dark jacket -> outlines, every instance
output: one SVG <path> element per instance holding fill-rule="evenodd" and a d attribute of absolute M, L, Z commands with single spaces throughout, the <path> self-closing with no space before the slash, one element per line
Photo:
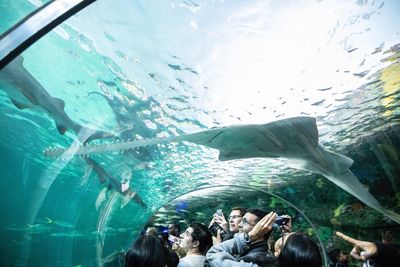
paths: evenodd
<path fill-rule="evenodd" d="M 400 251 L 398 250 L 393 246 L 381 243 L 382 242 L 374 242 L 377 247 L 377 254 L 372 257 L 371 257 L 370 261 L 375 264 L 376 267 L 399 267 L 400 265 Z"/>

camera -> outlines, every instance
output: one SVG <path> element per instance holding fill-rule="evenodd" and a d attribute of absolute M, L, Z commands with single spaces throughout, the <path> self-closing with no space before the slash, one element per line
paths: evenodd
<path fill-rule="evenodd" d="M 224 239 L 226 235 L 226 233 L 224 229 L 215 222 L 210 226 L 209 225 L 209 229 L 211 233 L 214 237 L 217 237 L 218 229 L 220 230 L 220 235 L 222 240 L 224 240 Z"/>
<path fill-rule="evenodd" d="M 277 228 L 287 224 L 289 222 L 290 218 L 290 217 L 281 216 L 277 216 L 273 225 L 273 228 Z"/>
<path fill-rule="evenodd" d="M 215 222 L 210 226 L 209 225 L 209 229 L 211 233 L 214 237 L 216 237 L 218 232 L 218 228 L 220 231 L 220 235 L 222 240 L 224 240 L 226 233 L 222 227 L 220 226 Z M 219 216 L 222 216 L 222 209 L 218 209 L 215 214 Z"/>

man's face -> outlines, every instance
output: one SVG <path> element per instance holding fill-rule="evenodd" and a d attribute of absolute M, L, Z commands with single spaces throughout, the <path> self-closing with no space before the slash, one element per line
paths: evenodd
<path fill-rule="evenodd" d="M 348 262 L 348 254 L 346 252 L 342 252 L 341 250 L 339 257 L 339 261 L 343 263 Z"/>
<path fill-rule="evenodd" d="M 239 210 L 232 210 L 229 217 L 229 230 L 233 233 L 237 233 L 239 230 L 239 225 L 242 219 L 242 217 Z"/>
<path fill-rule="evenodd" d="M 177 227 L 173 224 L 169 224 L 168 227 L 168 234 L 175 236 L 178 236 L 179 233 Z"/>
<path fill-rule="evenodd" d="M 258 217 L 255 215 L 251 213 L 247 213 L 243 216 L 242 220 L 239 225 L 239 232 L 242 232 L 247 234 L 253 229 L 256 224 L 258 220 Z"/>
<path fill-rule="evenodd" d="M 185 232 L 180 235 L 181 240 L 180 241 L 179 245 L 184 251 L 188 251 L 192 249 L 195 245 L 196 241 L 193 241 L 192 235 L 193 229 L 192 227 L 188 227 Z"/>

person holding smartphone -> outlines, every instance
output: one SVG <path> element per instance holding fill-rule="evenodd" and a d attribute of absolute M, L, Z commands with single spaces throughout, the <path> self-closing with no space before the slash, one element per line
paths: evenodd
<path fill-rule="evenodd" d="M 243 267 L 246 266 L 276 266 L 276 258 L 271 254 L 268 251 L 267 241 L 270 234 L 277 215 L 272 212 L 268 214 L 266 212 L 259 209 L 251 209 L 246 212 L 238 226 L 239 232 L 231 239 L 215 245 L 208 251 L 206 257 L 210 266 L 233 266 Z"/>
<path fill-rule="evenodd" d="M 216 231 L 215 235 L 211 229 L 210 229 L 216 239 L 214 239 L 214 244 L 217 244 L 221 242 L 221 241 L 225 241 L 233 238 L 234 234 L 238 233 L 239 231 L 239 225 L 243 217 L 246 212 L 246 209 L 241 207 L 233 207 L 229 215 L 229 221 L 227 221 L 221 209 L 218 209 L 217 211 L 214 215 L 212 220 L 210 224 L 210 228 L 215 222 L 220 228 L 220 233 L 223 232 L 223 234 L 219 236 L 218 236 Z"/>

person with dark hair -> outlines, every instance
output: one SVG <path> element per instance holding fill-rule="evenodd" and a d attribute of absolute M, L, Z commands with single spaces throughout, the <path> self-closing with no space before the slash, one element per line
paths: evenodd
<path fill-rule="evenodd" d="M 277 258 L 281 252 L 284 242 L 286 241 L 289 235 L 293 234 L 293 232 L 291 233 L 283 232 L 281 237 L 275 242 L 274 247 L 274 254 Z"/>
<path fill-rule="evenodd" d="M 233 209 L 232 207 L 229 217 L 229 221 L 228 222 L 223 214 L 219 215 L 218 214 L 214 214 L 213 218 L 210 224 L 211 226 L 214 222 L 216 223 L 224 230 L 225 234 L 224 233 L 223 237 L 221 233 L 222 241 L 225 241 L 233 238 L 234 234 L 235 234 L 240 231 L 239 230 L 239 225 L 242 219 L 246 212 L 246 209 L 241 207 L 234 207 Z M 218 239 L 214 240 L 214 244 L 220 243 L 221 239 L 216 238 Z"/>
<path fill-rule="evenodd" d="M 241 267 L 247 266 L 251 267 L 262 266 L 276 266 L 276 258 L 267 251 L 267 241 L 270 234 L 277 215 L 272 212 L 268 214 L 262 210 L 256 209 L 249 209 L 239 225 L 239 233 L 235 234 L 234 238 L 213 246 L 207 253 L 207 259 L 210 265 L 214 267 L 224 266 Z"/>
<path fill-rule="evenodd" d="M 180 235 L 179 246 L 186 252 L 186 256 L 180 259 L 178 267 L 202 267 L 204 263 L 205 259 L 205 254 L 209 248 L 212 244 L 212 236 L 208 229 L 205 225 L 198 223 L 192 223 L 186 230 L 185 232 Z"/>
<path fill-rule="evenodd" d="M 158 230 L 156 229 L 158 228 L 152 227 L 148 227 L 145 232 L 145 235 L 149 235 L 158 236 L 159 234 Z"/>
<path fill-rule="evenodd" d="M 178 237 L 180 233 L 180 225 L 176 223 L 172 223 L 168 225 L 168 234 L 173 236 Z"/>
<path fill-rule="evenodd" d="M 177 255 L 172 252 L 167 248 L 163 247 L 161 240 L 157 236 L 151 235 L 141 235 L 139 237 L 125 254 L 125 267 L 176 267 L 178 263 Z"/>
<path fill-rule="evenodd" d="M 280 253 L 278 257 L 278 261 L 279 267 L 322 267 L 322 259 L 317 245 L 308 235 L 301 233 L 292 233 L 283 242 L 283 246 Z"/>
<path fill-rule="evenodd" d="M 340 249 L 332 249 L 328 254 L 331 261 L 330 267 L 348 267 L 348 253 L 345 252 Z"/>
<path fill-rule="evenodd" d="M 396 267 L 400 266 L 400 251 L 391 245 L 376 241 L 374 242 L 363 241 L 355 239 L 340 232 L 336 232 L 336 236 L 337 236 L 350 243 L 354 246 L 350 254 L 354 259 L 365 261 L 369 261 L 375 267 Z"/>

